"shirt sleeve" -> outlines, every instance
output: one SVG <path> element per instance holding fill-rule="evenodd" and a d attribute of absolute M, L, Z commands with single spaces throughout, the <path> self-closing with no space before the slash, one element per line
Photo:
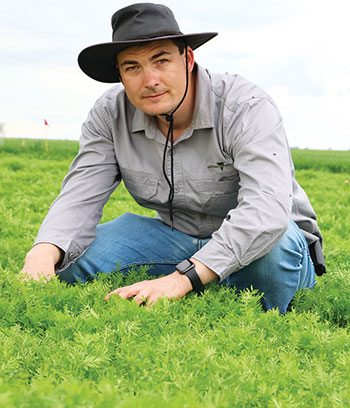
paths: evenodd
<path fill-rule="evenodd" d="M 82 125 L 82 134 L 80 138 L 80 144 L 79 153 L 73 161 L 69 171 L 63 182 L 61 191 L 57 199 L 53 202 L 36 238 L 34 245 L 43 242 L 53 243 L 64 251 L 65 255 L 60 267 L 61 270 L 83 253 L 96 237 L 96 226 L 101 220 L 103 207 L 111 194 L 119 184 L 121 179 L 119 170 L 115 155 L 109 115 L 102 103 L 99 99 Z"/>
<path fill-rule="evenodd" d="M 279 112 L 272 102 L 264 97 L 253 97 L 237 108 L 228 121 L 224 130 L 227 150 L 234 161 L 234 166 L 238 171 L 240 178 L 237 207 L 230 210 L 219 229 L 213 233 L 212 238 L 205 246 L 192 256 L 209 267 L 218 275 L 221 281 L 228 276 L 266 254 L 276 245 L 288 227 L 291 218 L 292 202 L 292 190 L 291 157 Z"/>

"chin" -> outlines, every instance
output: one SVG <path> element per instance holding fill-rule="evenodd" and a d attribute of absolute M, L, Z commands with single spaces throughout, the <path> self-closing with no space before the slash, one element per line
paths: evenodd
<path fill-rule="evenodd" d="M 136 108 L 140 110 L 146 114 L 150 116 L 156 116 L 160 115 L 169 114 L 174 110 L 179 102 L 178 102 L 172 98 L 169 100 L 170 98 L 166 98 L 167 100 L 164 99 L 162 102 L 161 100 L 152 102 L 150 101 L 146 102 L 145 100 L 134 100 L 135 103 L 132 102 Z"/>
<path fill-rule="evenodd" d="M 145 113 L 150 116 L 155 116 L 167 114 L 172 112 L 172 109 L 169 109 L 169 107 L 157 107 L 152 108 L 143 108 L 139 109 L 141 110 Z"/>

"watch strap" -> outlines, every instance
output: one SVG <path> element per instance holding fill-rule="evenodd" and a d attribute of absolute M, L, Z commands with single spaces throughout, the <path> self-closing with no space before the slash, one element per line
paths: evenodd
<path fill-rule="evenodd" d="M 194 291 L 199 294 L 203 293 L 205 289 L 205 287 L 202 283 L 195 269 L 194 265 L 185 273 L 189 280 L 190 280 Z"/>

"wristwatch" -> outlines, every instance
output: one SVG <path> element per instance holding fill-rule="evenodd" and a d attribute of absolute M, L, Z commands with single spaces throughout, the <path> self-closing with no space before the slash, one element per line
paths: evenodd
<path fill-rule="evenodd" d="M 205 287 L 202 283 L 195 269 L 195 265 L 189 260 L 185 260 L 175 266 L 177 267 L 176 268 L 181 274 L 185 274 L 189 279 L 191 282 L 194 291 L 198 294 L 204 293 Z"/>

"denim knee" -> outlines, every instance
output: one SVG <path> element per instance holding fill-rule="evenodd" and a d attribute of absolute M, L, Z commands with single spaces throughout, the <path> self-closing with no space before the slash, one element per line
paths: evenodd
<path fill-rule="evenodd" d="M 315 281 L 315 273 L 306 241 L 301 231 L 292 220 L 288 229 L 281 239 L 270 252 L 225 279 L 224 284 L 233 286 L 238 290 L 242 290 L 253 287 L 263 294 L 262 300 L 263 308 L 267 310 L 274 308 L 278 308 L 281 313 L 286 313 L 287 308 L 295 293 L 298 289 L 314 287 Z"/>

